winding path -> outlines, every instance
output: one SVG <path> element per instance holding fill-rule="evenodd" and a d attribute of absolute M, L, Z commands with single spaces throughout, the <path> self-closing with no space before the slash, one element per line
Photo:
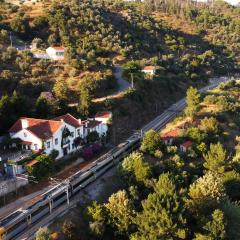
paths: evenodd
<path fill-rule="evenodd" d="M 118 90 L 114 93 L 107 96 L 101 97 L 102 98 L 98 98 L 91 100 L 94 102 L 101 102 L 106 100 L 107 99 L 111 99 L 119 97 L 122 93 L 123 93 L 130 87 L 130 83 L 126 81 L 123 77 L 123 71 L 121 65 L 115 65 L 114 67 L 114 71 L 113 73 L 115 77 L 117 80 L 118 86 Z"/>

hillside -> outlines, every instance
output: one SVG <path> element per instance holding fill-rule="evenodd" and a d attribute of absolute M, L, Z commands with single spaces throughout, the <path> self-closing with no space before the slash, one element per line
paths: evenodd
<path fill-rule="evenodd" d="M 113 132 L 121 139 L 132 130 L 139 127 L 153 116 L 184 94 L 189 85 L 199 86 L 204 85 L 210 76 L 233 74 L 238 71 L 236 61 L 238 57 L 237 47 L 238 35 L 234 38 L 228 33 L 230 43 L 225 46 L 224 38 L 221 40 L 217 31 L 219 25 L 225 18 L 221 12 L 214 12 L 218 17 L 215 24 L 210 16 L 203 21 L 208 23 L 203 30 L 201 15 L 198 22 L 184 15 L 179 19 L 178 11 L 167 11 L 161 7 L 154 9 L 142 10 L 147 8 L 143 3 L 126 3 L 119 1 L 112 1 L 104 2 L 83 0 L 85 1 L 38 2 L 36 6 L 22 5 L 17 6 L 1 3 L 1 62 L 0 95 L 4 97 L 0 101 L 0 117 L 4 120 L 0 130 L 2 134 L 20 116 L 24 115 L 49 118 L 68 111 L 81 117 L 94 114 L 97 110 L 112 110 L 115 115 Z M 104 96 L 112 92 L 117 88 L 116 81 L 113 75 L 114 64 L 120 60 L 123 65 L 125 78 L 130 80 L 132 74 L 134 81 L 134 89 L 123 94 L 121 98 L 106 101 L 100 104 L 94 104 L 90 101 L 96 97 Z M 34 59 L 30 51 L 18 51 L 10 47 L 10 31 L 13 39 L 13 46 L 22 46 L 36 43 L 38 52 L 44 52 L 47 47 L 51 45 L 65 46 L 66 50 L 64 62 L 56 62 Z M 236 9 L 228 8 L 228 15 L 234 14 L 225 24 L 229 32 L 234 35 L 238 27 Z M 157 65 L 156 75 L 152 78 L 143 75 L 140 70 L 146 65 Z M 39 100 L 39 96 L 42 91 L 53 91 L 56 99 L 54 103 Z M 66 105 L 73 102 L 79 102 L 79 108 L 70 108 Z M 202 12 L 208 11 L 202 6 L 192 6 Z M 12 92 L 17 89 L 15 96 L 18 100 L 13 101 Z M 220 44 L 213 40 L 214 37 L 224 43 Z M 21 108 L 15 105 L 21 101 Z M 18 109 L 13 113 L 11 109 Z"/>

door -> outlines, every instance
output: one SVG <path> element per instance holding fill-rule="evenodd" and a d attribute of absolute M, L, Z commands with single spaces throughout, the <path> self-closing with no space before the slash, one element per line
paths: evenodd
<path fill-rule="evenodd" d="M 65 147 L 67 148 L 63 148 L 63 154 L 64 156 L 68 154 L 68 150 L 67 149 L 69 148 Z"/>

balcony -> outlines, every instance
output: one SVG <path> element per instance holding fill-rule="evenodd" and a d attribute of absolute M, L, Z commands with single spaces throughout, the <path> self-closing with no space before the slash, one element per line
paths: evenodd
<path fill-rule="evenodd" d="M 62 148 L 65 148 L 69 146 L 70 140 L 68 139 L 64 139 L 62 142 Z"/>

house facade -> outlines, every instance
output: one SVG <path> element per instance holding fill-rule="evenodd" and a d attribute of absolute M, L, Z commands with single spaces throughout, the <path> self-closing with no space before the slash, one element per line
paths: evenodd
<path fill-rule="evenodd" d="M 77 143 L 80 139 L 85 140 L 88 134 L 93 131 L 97 131 L 100 137 L 105 135 L 107 131 L 107 125 L 101 122 L 94 119 L 88 119 L 84 121 L 74 118 L 71 114 L 66 114 L 50 120 L 27 118 L 20 118 L 9 130 L 10 137 L 13 139 L 20 139 L 22 148 L 23 149 L 35 151 L 42 151 L 47 154 L 50 154 L 53 150 L 57 150 L 59 154 L 57 158 L 60 158 L 72 152 L 76 151 L 80 147 Z"/>
<path fill-rule="evenodd" d="M 155 75 L 156 69 L 156 67 L 154 66 L 145 66 L 142 70 L 143 73 L 147 74 L 152 76 Z"/>
<path fill-rule="evenodd" d="M 64 59 L 64 54 L 65 50 L 64 47 L 60 47 L 54 46 L 52 47 L 50 47 L 46 49 L 46 52 L 50 58 L 51 59 L 57 61 L 65 60 Z"/>
<path fill-rule="evenodd" d="M 112 116 L 112 112 L 104 111 L 106 112 L 98 112 L 95 116 L 95 120 L 102 122 L 106 124 L 109 124 L 111 122 Z"/>
<path fill-rule="evenodd" d="M 191 149 L 192 143 L 191 141 L 187 141 L 181 144 L 180 145 L 180 151 L 186 153 L 187 152 L 190 147 Z"/>
<path fill-rule="evenodd" d="M 170 131 L 163 134 L 161 134 L 161 138 L 165 145 L 172 145 L 172 144 L 174 140 L 175 139 L 181 135 L 181 133 L 179 129 L 174 129 Z"/>

